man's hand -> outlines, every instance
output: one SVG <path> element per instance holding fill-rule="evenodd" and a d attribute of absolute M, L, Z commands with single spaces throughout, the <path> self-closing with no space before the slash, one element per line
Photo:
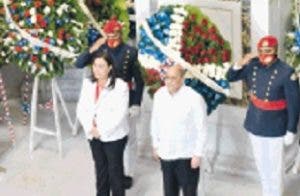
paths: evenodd
<path fill-rule="evenodd" d="M 250 62 L 250 60 L 257 56 L 257 55 L 253 53 L 249 53 L 247 54 L 241 59 L 239 61 L 237 65 L 240 67 L 242 67 Z"/>
<path fill-rule="evenodd" d="M 99 139 L 100 137 L 100 135 L 98 129 L 94 126 L 93 126 L 90 132 L 90 133 L 93 137 L 94 138 Z"/>
<path fill-rule="evenodd" d="M 287 131 L 286 135 L 284 137 L 284 144 L 287 146 L 291 145 L 293 143 L 295 136 L 296 135 L 291 132 Z"/>
<path fill-rule="evenodd" d="M 134 105 L 130 107 L 129 110 L 129 117 L 137 117 L 140 113 L 140 106 L 136 105 Z"/>
<path fill-rule="evenodd" d="M 153 156 L 156 161 L 159 161 L 160 159 L 160 158 L 157 152 L 157 149 L 154 148 L 153 151 Z"/>
<path fill-rule="evenodd" d="M 201 157 L 197 156 L 193 156 L 191 160 L 191 167 L 192 169 L 196 169 L 200 167 L 201 163 Z"/>
<path fill-rule="evenodd" d="M 97 41 L 90 47 L 89 52 L 90 53 L 92 53 L 99 49 L 106 41 L 106 38 L 104 37 L 97 39 Z"/>

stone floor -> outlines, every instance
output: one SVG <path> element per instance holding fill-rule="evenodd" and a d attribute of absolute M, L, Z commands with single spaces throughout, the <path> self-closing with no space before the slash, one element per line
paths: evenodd
<path fill-rule="evenodd" d="M 72 136 L 71 132 L 66 123 L 66 119 L 62 119 L 63 125 L 63 157 L 58 156 L 57 147 L 54 137 L 36 135 L 35 149 L 31 157 L 29 153 L 29 125 L 25 126 L 21 125 L 21 114 L 16 106 L 12 106 L 12 113 L 14 117 L 17 137 L 17 141 L 14 147 L 11 146 L 8 139 L 7 128 L 4 123 L 0 123 L 0 164 L 5 170 L 0 170 L 0 195 L 3 196 L 71 196 L 90 196 L 95 195 L 93 162 L 89 147 L 81 130 L 76 136 Z M 204 187 L 198 187 L 200 195 L 204 196 L 203 192 L 203 188 L 206 196 L 260 196 L 260 187 L 257 180 L 241 175 L 232 175 L 226 172 L 215 171 L 214 173 L 205 172 Z M 142 152 L 138 159 L 137 170 L 134 185 L 131 190 L 127 191 L 127 196 L 158 196 L 162 195 L 162 187 L 161 174 L 158 163 L 148 156 L 144 156 Z M 288 175 L 287 179 L 285 196 L 300 196 L 300 191 L 299 184 L 300 180 L 300 176 Z M 51 115 L 46 112 L 42 112 L 39 116 L 41 122 L 51 125 Z"/>

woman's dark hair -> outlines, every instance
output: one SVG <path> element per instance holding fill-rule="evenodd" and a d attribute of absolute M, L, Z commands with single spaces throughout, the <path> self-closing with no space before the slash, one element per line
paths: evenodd
<path fill-rule="evenodd" d="M 91 62 L 94 63 L 95 60 L 99 58 L 101 58 L 105 60 L 107 62 L 108 66 L 111 66 L 111 69 L 108 75 L 108 76 L 110 79 L 110 85 L 109 83 L 108 87 L 113 88 L 115 87 L 116 75 L 116 70 L 114 65 L 113 62 L 111 55 L 110 55 L 106 52 L 97 52 L 93 57 Z M 98 81 L 97 80 L 94 75 L 93 70 L 91 76 L 91 81 L 94 82 Z"/>

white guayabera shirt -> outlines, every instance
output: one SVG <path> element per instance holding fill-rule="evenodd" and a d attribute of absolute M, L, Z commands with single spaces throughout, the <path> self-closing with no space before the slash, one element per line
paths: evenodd
<path fill-rule="evenodd" d="M 203 98 L 191 88 L 184 85 L 172 96 L 165 87 L 160 88 L 154 96 L 151 124 L 151 132 L 153 148 L 157 150 L 159 157 L 165 160 L 169 160 L 190 158 L 193 156 L 203 156 L 204 152 L 204 147 L 207 135 L 206 124 L 206 104 Z"/>

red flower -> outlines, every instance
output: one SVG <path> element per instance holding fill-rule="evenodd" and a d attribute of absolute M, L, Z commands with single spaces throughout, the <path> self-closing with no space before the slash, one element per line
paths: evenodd
<path fill-rule="evenodd" d="M 40 22 L 40 26 L 43 28 L 47 27 L 47 22 L 44 20 Z"/>
<path fill-rule="evenodd" d="M 5 10 L 4 7 L 1 7 L 0 10 L 0 15 L 4 15 L 5 14 Z"/>
<path fill-rule="evenodd" d="M 189 19 L 192 21 L 195 21 L 196 17 L 195 14 L 191 14 Z"/>
<path fill-rule="evenodd" d="M 204 32 L 201 34 L 200 33 L 201 38 L 205 40 L 208 39 L 209 35 L 208 33 Z"/>
<path fill-rule="evenodd" d="M 50 38 L 48 37 L 46 37 L 44 41 L 44 42 L 49 44 L 50 42 Z"/>
<path fill-rule="evenodd" d="M 214 34 L 216 33 L 216 29 L 215 26 L 213 26 L 209 28 L 208 31 L 209 33 Z"/>
<path fill-rule="evenodd" d="M 38 57 L 36 55 L 32 55 L 31 57 L 31 61 L 35 63 L 36 61 L 37 63 Z"/>
<path fill-rule="evenodd" d="M 57 35 L 58 39 L 59 39 L 63 40 L 65 32 L 64 33 L 64 29 L 60 28 L 62 29 L 59 29 Z"/>
<path fill-rule="evenodd" d="M 190 22 L 186 20 L 183 22 L 184 29 L 188 29 L 190 25 Z"/>
<path fill-rule="evenodd" d="M 209 34 L 209 38 L 213 41 L 218 42 L 219 39 L 217 34 Z"/>
<path fill-rule="evenodd" d="M 15 49 L 17 52 L 21 52 L 22 51 L 22 47 L 20 46 L 16 46 Z"/>
<path fill-rule="evenodd" d="M 30 10 L 26 9 L 28 10 L 25 10 L 24 15 L 26 17 L 30 17 L 31 13 L 30 15 Z"/>
<path fill-rule="evenodd" d="M 208 54 L 211 55 L 215 55 L 216 53 L 216 49 L 214 48 L 209 48 L 208 50 Z"/>
<path fill-rule="evenodd" d="M 222 62 L 226 62 L 230 60 L 231 56 L 231 52 L 230 51 L 226 49 L 227 50 L 223 50 L 222 53 Z"/>
<path fill-rule="evenodd" d="M 47 4 L 50 6 L 53 6 L 55 4 L 55 0 L 47 0 Z"/>
<path fill-rule="evenodd" d="M 148 85 L 152 85 L 159 81 L 161 81 L 160 74 L 157 70 L 152 68 L 153 69 L 146 69 L 146 84 Z"/>
<path fill-rule="evenodd" d="M 205 28 L 208 24 L 208 20 L 205 18 L 203 18 L 201 22 L 201 26 L 205 26 Z"/>
<path fill-rule="evenodd" d="M 13 10 L 16 10 L 18 8 L 18 4 L 17 3 L 13 3 L 11 6 L 12 11 Z"/>
<path fill-rule="evenodd" d="M 202 56 L 202 57 L 206 55 L 206 50 L 202 50 L 201 52 L 200 50 L 200 56 Z"/>
<path fill-rule="evenodd" d="M 35 9 L 36 8 L 40 8 L 42 6 L 42 2 L 40 1 L 35 1 L 34 4 Z"/>
<path fill-rule="evenodd" d="M 204 63 L 209 63 L 210 61 L 209 57 L 206 57 L 203 59 Z"/>
<path fill-rule="evenodd" d="M 13 18 L 14 21 L 19 21 L 19 15 L 14 15 Z"/>
<path fill-rule="evenodd" d="M 45 55 L 46 54 L 49 52 L 49 49 L 47 48 L 43 48 L 42 51 Z"/>
<path fill-rule="evenodd" d="M 42 22 L 44 19 L 43 20 L 43 15 L 42 14 L 38 14 L 36 15 L 37 21 L 38 23 Z"/>

